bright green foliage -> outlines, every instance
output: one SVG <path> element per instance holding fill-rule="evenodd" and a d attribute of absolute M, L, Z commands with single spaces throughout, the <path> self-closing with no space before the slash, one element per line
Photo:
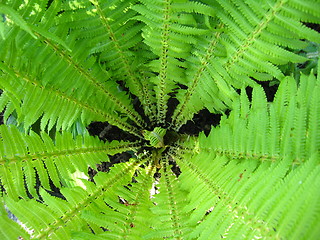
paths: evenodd
<path fill-rule="evenodd" d="M 14 239 L 18 237 L 16 236 L 22 236 L 20 237 L 26 238 L 28 235 L 22 227 L 16 222 L 15 222 L 7 217 L 8 214 L 4 207 L 3 202 L 2 203 L 0 211 L 0 227 L 1 225 L 0 231 L 0 235 L 1 239 Z"/>
<path fill-rule="evenodd" d="M 113 154 L 137 148 L 137 143 L 121 142 L 114 141 L 110 143 L 104 143 L 90 136 L 78 136 L 74 139 L 70 133 L 56 134 L 54 145 L 51 138 L 43 131 L 41 138 L 33 132 L 28 135 L 21 134 L 15 126 L 9 125 L 8 127 L 0 126 L 0 134 L 2 142 L 0 150 L 1 154 L 0 163 L 0 171 L 1 181 L 9 196 L 14 199 L 18 200 L 18 197 L 28 198 L 24 184 L 25 180 L 29 193 L 34 196 L 37 195 L 35 187 L 36 183 L 36 172 L 38 173 L 42 186 L 50 190 L 49 177 L 55 186 L 68 185 L 72 185 L 70 177 L 74 172 L 86 172 L 89 166 L 96 169 L 96 164 L 101 162 L 101 159 L 108 159 L 106 154 Z"/>
<path fill-rule="evenodd" d="M 143 132 L 144 138 L 149 141 L 151 146 L 158 148 L 165 147 L 164 141 L 164 137 L 166 133 L 166 129 L 161 128 L 159 127 L 155 127 L 153 131 L 149 131 L 145 130 Z"/>
<path fill-rule="evenodd" d="M 284 235 L 288 239 L 315 239 L 319 234 L 319 215 L 318 210 L 320 197 L 319 193 L 320 181 L 319 148 L 320 149 L 318 120 L 320 112 L 319 82 L 312 74 L 310 77 L 302 76 L 298 90 L 294 79 L 290 77 L 283 80 L 280 85 L 274 102 L 267 103 L 263 90 L 259 85 L 253 89 L 252 105 L 243 90 L 241 95 L 234 103 L 233 110 L 229 117 L 223 118 L 219 127 L 213 128 L 208 137 L 203 135 L 199 137 L 199 154 L 190 149 L 177 162 L 181 167 L 182 172 L 180 180 L 183 186 L 189 193 L 191 201 L 187 209 L 193 210 L 190 220 L 192 224 L 197 224 L 200 219 L 208 219 L 199 224 L 191 235 L 197 239 L 217 239 L 220 235 L 236 240 L 239 233 L 245 233 L 247 239 L 258 237 L 265 239 L 281 239 Z M 205 221 L 209 221 L 220 230 L 213 231 Z M 187 182 L 190 177 L 194 182 Z M 242 221 L 233 221 L 240 218 Z M 204 215 L 209 210 L 210 214 Z M 251 227 L 255 226 L 254 232 Z"/>
<path fill-rule="evenodd" d="M 308 0 L 117 0 L 31 0 L 5 0 L 0 3 L 0 110 L 4 122 L 0 129 L 0 239 L 201 239 L 320 239 L 320 95 L 319 56 L 320 34 L 309 27 L 320 28 L 320 2 Z M 220 124 L 212 129 L 208 135 L 190 136 L 178 133 L 183 125 L 202 109 L 222 114 Z M 88 134 L 86 127 L 94 121 L 107 122 L 132 135 L 131 140 L 105 142 Z M 263 86 L 279 84 L 274 100 L 268 100 Z M 132 155 L 129 160 L 116 163 L 109 157 L 124 152 Z M 102 161 L 110 165 L 105 173 L 98 166 Z M 8 212 L 15 214 L 17 221 L 8 218 Z"/>

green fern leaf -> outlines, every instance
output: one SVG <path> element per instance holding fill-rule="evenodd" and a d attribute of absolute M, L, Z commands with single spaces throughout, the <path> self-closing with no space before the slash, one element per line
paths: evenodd
<path fill-rule="evenodd" d="M 306 45 L 300 39 L 307 39 L 313 41 L 318 41 L 319 37 L 319 33 L 302 25 L 298 16 L 291 13 L 291 11 L 309 11 L 311 3 L 305 5 L 288 2 L 274 1 L 258 4 L 254 1 L 247 1 L 243 2 L 235 1 L 217 1 L 221 7 L 217 14 L 220 24 L 216 26 L 217 31 L 202 36 L 208 39 L 201 41 L 207 44 L 205 48 L 198 47 L 196 68 L 189 74 L 190 78 L 187 91 L 182 91 L 181 95 L 177 95 L 180 104 L 173 115 L 173 119 L 177 130 L 193 115 L 194 111 L 198 111 L 204 106 L 212 112 L 220 112 L 229 107 L 232 99 L 236 97 L 231 87 L 241 88 L 244 85 L 252 85 L 251 77 L 263 81 L 269 80 L 274 77 L 280 80 L 285 76 L 276 65 L 279 64 L 285 64 L 289 61 L 296 62 L 304 62 L 304 58 L 293 53 L 283 48 L 289 46 L 293 49 L 298 49 Z M 319 12 L 315 10 L 308 15 L 303 15 L 304 21 L 308 19 L 313 22 L 319 22 Z M 210 95 L 200 100 L 195 97 L 200 94 Z M 228 83 L 227 88 L 221 79 L 226 78 Z M 206 94 L 203 90 L 208 88 L 207 85 L 211 87 Z M 211 73 L 208 77 L 206 69 L 207 67 Z M 221 52 L 220 44 L 226 49 Z M 220 32 L 229 32 L 233 34 L 222 34 Z M 275 46 L 276 41 L 281 46 Z M 195 110 L 192 106 L 194 105 L 198 106 Z M 224 53 L 221 57 L 217 53 Z M 208 5 L 214 4 L 208 1 Z M 203 84 L 202 80 L 208 82 Z M 212 58 L 212 63 L 208 60 Z"/>
<path fill-rule="evenodd" d="M 24 176 L 26 181 L 28 191 L 34 196 L 36 196 L 36 170 L 39 175 L 39 179 L 42 186 L 46 189 L 51 189 L 49 182 L 49 177 L 55 186 L 59 187 L 62 183 L 67 184 L 71 174 L 77 171 L 86 172 L 89 165 L 96 169 L 96 164 L 103 160 L 108 161 L 107 153 L 112 155 L 116 153 L 121 152 L 125 149 L 135 149 L 135 143 L 130 143 L 112 142 L 108 144 L 103 144 L 96 139 L 88 136 L 82 138 L 78 136 L 76 140 L 73 139 L 71 134 L 56 135 L 55 144 L 53 144 L 51 138 L 43 132 L 41 138 L 36 134 L 25 135 L 19 132 L 16 127 L 12 126 L 9 128 L 2 126 L 0 128 L 0 134 L 3 140 L 1 144 L 0 174 L 2 183 L 9 196 L 16 199 L 20 196 L 27 199 L 26 190 L 23 183 Z"/>
<path fill-rule="evenodd" d="M 5 202 L 10 210 L 20 219 L 25 222 L 27 227 L 34 230 L 31 237 L 38 239 L 44 239 L 49 236 L 56 239 L 66 238 L 70 238 L 72 231 L 79 231 L 81 230 L 87 233 L 91 232 L 87 222 L 82 219 L 81 215 L 87 210 L 94 211 L 95 207 L 104 206 L 101 210 L 104 209 L 108 212 L 109 207 L 104 202 L 104 198 L 108 197 L 103 194 L 112 194 L 112 188 L 116 188 L 129 181 L 131 174 L 126 174 L 130 172 L 133 174 L 137 166 L 137 163 L 125 163 L 112 169 L 112 177 L 107 181 L 105 181 L 105 175 L 96 179 L 99 187 L 95 188 L 93 183 L 84 180 L 82 184 L 72 187 L 61 188 L 61 192 L 67 201 L 51 196 L 43 189 L 40 193 L 43 199 L 48 205 L 46 205 L 39 203 L 35 200 L 31 200 L 27 202 L 16 202 L 11 199 L 6 199 Z M 93 201 L 95 201 L 95 206 L 89 204 Z M 90 229 L 95 229 L 95 225 L 93 224 Z M 113 217 L 111 221 L 119 218 Z M 106 192 L 106 189 L 110 189 L 110 191 Z M 87 218 L 85 214 L 83 218 Z"/>
<path fill-rule="evenodd" d="M 11 219 L 9 219 L 8 213 L 3 205 L 2 207 L 1 205 L 0 214 L 0 222 L 1 226 L 0 231 L 0 237 L 3 239 L 14 239 L 18 237 L 23 238 L 27 238 L 28 235 L 24 229 L 17 223 L 16 223 Z"/>
<path fill-rule="evenodd" d="M 158 193 L 154 195 L 154 204 L 155 206 L 150 209 L 154 213 L 154 217 L 152 220 L 152 230 L 144 237 L 148 239 L 155 239 L 164 237 L 169 238 L 181 239 L 187 236 L 190 227 L 184 222 L 187 218 L 187 213 L 183 211 L 183 207 L 186 203 L 185 193 L 179 189 L 179 183 L 175 176 L 171 173 L 168 165 L 165 165 L 161 172 L 161 178 L 157 185 Z"/>
<path fill-rule="evenodd" d="M 2 3 L 0 3 L 0 12 L 6 14 L 8 14 L 12 19 L 15 23 L 16 24 L 22 29 L 29 33 L 32 37 L 36 39 L 37 38 L 36 36 L 28 24 L 19 14 L 19 13 L 9 6 L 6 5 Z M 2 33 L 2 35 L 4 39 L 4 35 Z"/>
<path fill-rule="evenodd" d="M 143 4 L 133 6 L 133 9 L 141 14 L 141 16 L 137 16 L 135 19 L 142 21 L 147 25 L 143 30 L 143 35 L 145 43 L 151 48 L 151 51 L 159 58 L 151 63 L 152 69 L 155 72 L 159 74 L 150 80 L 158 87 L 155 90 L 157 98 L 157 113 L 158 123 L 164 123 L 167 110 L 166 102 L 168 101 L 168 94 L 174 87 L 174 83 L 184 83 L 185 74 L 183 72 L 180 67 L 184 64 L 177 60 L 178 57 L 185 58 L 191 49 L 190 43 L 196 42 L 192 36 L 193 35 L 200 35 L 206 33 L 208 30 L 193 27 L 185 26 L 180 23 L 176 23 L 172 22 L 177 13 L 174 11 L 181 10 L 188 12 L 197 12 L 201 13 L 205 9 L 211 9 L 204 5 L 187 3 L 183 5 L 176 1 L 169 2 L 155 1 L 151 5 L 146 1 L 142 1 Z"/>

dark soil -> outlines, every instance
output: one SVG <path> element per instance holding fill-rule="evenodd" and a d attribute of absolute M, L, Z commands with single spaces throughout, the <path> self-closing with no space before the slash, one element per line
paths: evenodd
<path fill-rule="evenodd" d="M 120 141 L 120 140 L 127 141 L 135 141 L 139 140 L 139 138 L 122 130 L 117 127 L 112 125 L 107 122 L 92 122 L 87 128 L 91 136 L 98 136 L 100 140 L 107 141 L 117 140 Z"/>
<path fill-rule="evenodd" d="M 266 81 L 267 82 L 261 81 L 255 81 L 261 86 L 262 86 L 265 92 L 266 96 L 268 102 L 272 102 L 274 98 L 277 91 L 279 85 L 277 84 L 271 85 L 270 87 L 270 82 Z M 253 89 L 250 87 L 246 87 L 246 93 L 248 97 L 249 101 L 253 100 L 252 99 L 252 93 Z"/>
<path fill-rule="evenodd" d="M 198 136 L 197 135 L 202 131 L 207 135 L 208 135 L 212 127 L 219 125 L 222 114 L 215 114 L 211 113 L 206 109 L 202 109 L 199 113 L 195 114 L 192 120 L 187 121 L 187 123 L 183 125 L 179 131 L 179 133 Z"/>
<path fill-rule="evenodd" d="M 310 28 L 318 32 L 320 32 L 320 24 L 312 23 L 305 23 L 303 24 Z"/>
<path fill-rule="evenodd" d="M 127 152 L 121 152 L 123 153 L 119 153 L 112 156 L 110 155 L 108 155 L 110 161 L 108 162 L 100 162 L 102 163 L 97 165 L 97 170 L 103 172 L 108 172 L 112 166 L 118 163 L 125 162 L 129 161 L 129 160 L 132 156 L 133 155 Z M 97 171 L 90 167 L 89 166 L 88 173 L 90 177 L 89 181 L 94 181 L 93 178 L 97 173 Z"/>

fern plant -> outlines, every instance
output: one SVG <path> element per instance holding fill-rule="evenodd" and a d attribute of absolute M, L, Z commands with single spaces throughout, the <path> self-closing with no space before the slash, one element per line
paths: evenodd
<path fill-rule="evenodd" d="M 300 74 L 297 69 L 310 60 L 301 53 L 310 43 L 317 47 L 320 42 L 320 33 L 307 26 L 320 23 L 320 2 L 308 0 L 199 0 L 195 1 L 179 0 L 46 0 L 3 0 L 0 4 L 0 86 L 1 90 L 0 105 L 4 122 L 0 127 L 0 176 L 1 182 L 0 239 L 291 239 L 320 239 L 320 155 L 320 79 L 317 66 L 318 50 L 313 52 L 313 65 Z M 222 115 L 220 123 L 211 129 L 209 134 L 189 135 L 182 131 L 184 125 L 203 109 Z M 118 127 L 132 137 L 105 142 L 89 134 L 87 128 L 90 123 L 100 121 Z M 261 83 L 279 84 L 274 100 L 268 100 Z M 112 164 L 111 156 L 125 152 L 130 155 L 130 160 Z M 99 171 L 99 164 L 108 162 L 110 167 L 105 171 Z M 14 221 L 8 217 L 8 212 L 13 213 L 18 220 Z M 295 72 L 288 66 L 295 66 Z"/>

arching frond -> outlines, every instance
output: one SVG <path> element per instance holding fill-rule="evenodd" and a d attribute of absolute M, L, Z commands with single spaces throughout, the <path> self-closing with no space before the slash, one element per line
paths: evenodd
<path fill-rule="evenodd" d="M 73 36 L 66 33 L 64 28 L 54 25 L 54 22 L 42 21 L 35 26 L 32 17 L 28 23 L 36 36 L 37 40 L 15 26 L 8 26 L 5 39 L 1 41 L 2 48 L 0 53 L 2 74 L 3 81 L 0 87 L 15 91 L 14 101 L 21 100 L 20 104 L 14 106 L 21 120 L 25 121 L 26 127 L 33 123 L 43 114 L 43 127 L 49 123 L 51 128 L 58 120 L 58 127 L 67 128 L 77 119 L 81 118 L 87 124 L 94 120 L 104 120 L 139 135 L 137 129 L 132 128 L 121 115 L 125 114 L 140 127 L 142 126 L 142 119 L 131 106 L 130 100 L 124 91 L 119 91 L 117 84 L 109 79 L 109 74 L 98 65 L 88 51 L 84 44 L 84 40 L 70 41 Z M 19 9 L 20 14 L 26 14 L 34 9 L 28 7 Z M 45 94 L 46 89 L 53 94 L 53 98 L 45 99 Z M 97 106 L 97 109 L 85 110 L 87 105 Z M 65 106 L 59 117 L 59 106 Z M 57 15 L 58 8 L 51 9 Z M 23 88 L 29 88 L 26 92 L 21 92 Z M 70 125 L 66 124 L 67 118 Z M 12 50 L 6 52 L 8 48 Z M 16 89 L 21 89 L 19 93 Z M 65 115 L 65 119 L 60 118 Z M 34 111 L 29 112 L 30 108 Z M 49 31 L 43 29 L 51 29 Z"/>
<path fill-rule="evenodd" d="M 76 7 L 72 5 L 66 5 L 66 11 L 61 15 L 60 19 L 63 25 L 71 29 L 77 39 L 83 39 L 89 49 L 89 53 L 96 56 L 101 67 L 112 73 L 112 81 L 123 81 L 129 89 L 131 93 L 138 97 L 143 104 L 145 113 L 150 117 L 156 113 L 152 109 L 150 88 L 143 77 L 139 73 L 143 72 L 141 68 L 143 64 L 141 51 L 137 45 L 142 40 L 141 33 L 142 24 L 132 19 L 137 13 L 129 8 L 136 2 L 135 1 L 111 1 L 107 2 L 101 1 L 84 1 Z M 75 26 L 75 18 L 77 23 Z"/>
<path fill-rule="evenodd" d="M 186 66 L 185 60 L 192 49 L 192 45 L 196 43 L 195 36 L 204 34 L 208 31 L 200 27 L 191 13 L 194 12 L 202 14 L 214 15 L 213 9 L 203 4 L 197 2 L 171 1 L 141 1 L 143 3 L 132 7 L 134 10 L 142 15 L 134 17 L 147 25 L 143 28 L 143 35 L 144 41 L 150 48 L 156 57 L 149 65 L 152 71 L 158 74 L 150 79 L 155 85 L 155 89 L 157 100 L 157 114 L 158 123 L 164 123 L 167 111 L 167 103 L 169 98 L 169 94 L 176 87 L 175 84 L 180 83 L 185 84 L 185 71 L 183 70 Z M 184 18 L 188 19 L 187 23 Z M 181 20 L 179 16 L 183 16 Z"/>
<path fill-rule="evenodd" d="M 212 140 L 208 146 L 214 146 L 215 150 L 232 158 L 250 158 L 274 161 L 285 156 L 291 156 L 295 163 L 300 163 L 310 158 L 315 152 L 319 151 L 320 147 L 318 137 L 317 121 L 314 117 L 319 116 L 319 84 L 314 75 L 308 76 L 301 76 L 299 88 L 297 88 L 295 80 L 291 77 L 285 78 L 280 85 L 273 103 L 267 103 L 263 89 L 258 86 L 254 88 L 253 93 L 251 106 L 248 105 L 248 100 L 245 91 L 241 91 L 241 97 L 234 103 L 232 112 L 228 118 L 224 117 L 220 127 L 217 127 L 209 137 Z"/>
<path fill-rule="evenodd" d="M 274 78 L 282 80 L 285 76 L 278 66 L 291 62 L 305 62 L 305 58 L 294 53 L 293 50 L 306 47 L 306 40 L 317 42 L 320 37 L 319 33 L 303 25 L 300 21 L 320 23 L 318 3 L 312 2 L 302 4 L 297 1 L 270 1 L 258 3 L 254 1 L 219 1 L 220 8 L 210 1 L 204 1 L 209 5 L 213 5 L 218 8 L 216 24 L 209 33 L 199 37 L 202 44 L 196 47 L 196 57 L 192 57 L 194 64 L 187 75 L 187 81 L 188 89 L 178 93 L 177 98 L 180 103 L 173 115 L 173 121 L 176 129 L 180 128 L 194 113 L 205 107 L 212 112 L 218 112 L 223 111 L 232 106 L 232 101 L 237 97 L 233 87 L 238 88 L 254 84 L 250 78 L 262 81 L 270 80 Z M 302 10 L 303 14 L 296 14 Z M 313 5 L 313 11 L 309 10 Z"/>
<path fill-rule="evenodd" d="M 181 239 L 185 238 L 190 230 L 188 225 L 186 221 L 188 214 L 184 211 L 184 207 L 187 202 L 186 193 L 179 188 L 180 182 L 176 177 L 171 171 L 167 160 L 160 172 L 161 177 L 158 181 L 155 186 L 157 193 L 153 197 L 154 206 L 150 209 L 154 214 L 151 224 L 152 228 L 149 232 L 144 238 L 151 239 L 168 238 L 177 239 Z"/>
<path fill-rule="evenodd" d="M 97 225 L 93 223 L 88 225 L 87 220 L 88 216 L 87 211 L 94 211 L 98 208 L 102 211 L 107 211 L 111 208 L 104 202 L 115 201 L 118 197 L 112 193 L 123 185 L 131 183 L 131 178 L 137 166 L 137 162 L 126 163 L 115 165 L 109 173 L 101 173 L 102 176 L 96 178 L 96 186 L 94 183 L 84 180 L 77 186 L 66 188 L 62 188 L 61 191 L 66 200 L 51 196 L 44 190 L 39 191 L 46 205 L 42 204 L 33 199 L 27 202 L 23 201 L 16 202 L 11 199 L 6 199 L 5 202 L 12 213 L 25 223 L 26 227 L 33 230 L 32 237 L 36 239 L 47 239 L 48 237 L 56 239 L 66 238 L 70 240 L 72 232 L 80 231 L 86 233 L 90 233 L 93 231 L 100 233 L 104 231 L 99 228 L 100 224 Z M 119 218 L 109 216 L 109 222 L 116 225 Z M 111 227 L 105 225 L 106 228 Z M 110 211 L 116 211 L 111 209 Z M 108 176 L 106 181 L 107 174 Z"/>
<path fill-rule="evenodd" d="M 7 126 L 0 126 L 0 134 L 1 138 L 0 147 L 0 178 L 6 194 L 14 199 L 18 199 L 18 197 L 27 198 L 28 191 L 33 196 L 37 195 L 36 190 L 37 186 L 36 179 L 38 177 L 41 185 L 46 189 L 51 189 L 50 180 L 57 187 L 68 185 L 71 177 L 75 172 L 82 172 L 87 174 L 89 166 L 96 169 L 96 164 L 102 161 L 108 161 L 107 154 L 111 155 L 136 148 L 138 144 L 134 143 L 116 142 L 104 143 L 97 139 L 90 136 L 78 137 L 75 140 L 70 133 L 58 134 L 53 142 L 46 133 L 42 133 L 41 137 L 32 132 L 29 136 L 19 132 L 15 126 L 5 127 Z"/>
<path fill-rule="evenodd" d="M 153 182 L 152 177 L 156 169 L 153 167 L 149 167 L 145 170 L 140 168 L 135 174 L 134 179 L 129 185 L 124 187 L 119 185 L 111 197 L 104 197 L 104 201 L 110 206 L 102 208 L 99 204 L 95 207 L 92 207 L 83 213 L 82 217 L 91 223 L 109 230 L 107 231 L 96 235 L 105 239 L 122 239 L 131 238 L 136 239 L 143 238 L 150 230 L 151 224 L 149 220 L 155 216 L 151 213 L 150 209 L 153 205 L 150 199 L 150 194 L 149 189 L 151 191 Z M 79 239 L 82 237 L 82 233 L 77 233 L 76 235 Z"/>
<path fill-rule="evenodd" d="M 318 209 L 320 196 L 318 192 L 319 182 L 319 140 L 319 131 L 314 129 L 316 122 L 314 118 L 319 113 L 319 104 L 314 105 L 319 99 L 319 83 L 312 73 L 310 76 L 302 76 L 298 88 L 293 77 L 286 77 L 281 83 L 274 102 L 268 104 L 262 87 L 256 86 L 253 91 L 251 104 L 243 90 L 240 98 L 234 102 L 233 109 L 229 116 L 222 119 L 220 126 L 213 129 L 208 137 L 202 135 L 199 139 L 199 146 L 196 151 L 186 144 L 185 155 L 177 158 L 177 164 L 181 167 L 182 173 L 180 179 L 183 187 L 189 192 L 190 203 L 186 210 L 193 211 L 189 222 L 198 225 L 190 236 L 199 239 L 215 239 L 221 236 L 233 239 L 263 238 L 268 239 L 302 239 L 319 234 L 316 221 L 319 217 Z M 195 180 L 188 183 L 187 178 L 191 178 Z M 310 135 L 310 129 L 316 130 Z M 295 209 L 292 213 L 291 203 Z M 214 230 L 209 226 L 216 225 Z"/>
<path fill-rule="evenodd" d="M 318 156 L 314 155 L 296 168 L 289 168 L 293 161 L 287 157 L 272 163 L 266 161 L 262 162 L 248 158 L 240 159 L 231 159 L 215 153 L 211 150 L 211 154 L 205 151 L 190 158 L 190 155 L 186 155 L 178 161 L 182 171 L 181 178 L 182 187 L 189 191 L 190 204 L 185 209 L 193 212 L 187 224 L 195 224 L 196 228 L 188 237 L 199 239 L 214 239 L 222 237 L 233 239 L 263 238 L 268 239 L 303 239 L 307 236 L 317 236 L 319 232 L 317 225 L 319 202 L 320 197 L 317 189 L 319 185 L 319 170 Z M 296 210 L 290 214 L 292 203 Z M 188 181 L 192 177 L 192 182 Z M 302 201 L 301 196 L 305 196 Z"/>

